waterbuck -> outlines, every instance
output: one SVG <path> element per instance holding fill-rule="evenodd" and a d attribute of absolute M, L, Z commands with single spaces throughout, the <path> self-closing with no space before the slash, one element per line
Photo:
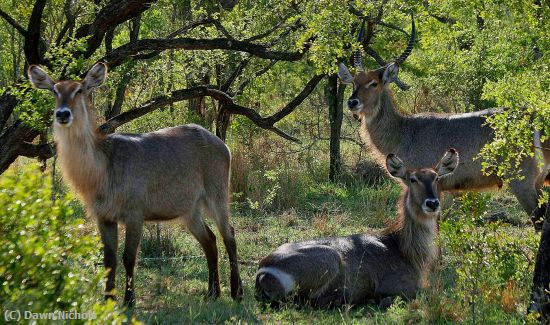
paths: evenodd
<path fill-rule="evenodd" d="M 435 168 L 408 169 L 398 157 L 392 154 L 387 156 L 386 163 L 389 173 L 402 181 L 403 187 L 398 218 L 392 225 L 375 234 L 358 234 L 346 237 L 325 238 L 295 243 L 284 244 L 261 261 L 256 277 L 256 290 L 258 298 L 267 302 L 276 303 L 294 295 L 298 301 L 307 302 L 318 307 L 362 303 L 369 299 L 377 299 L 396 296 L 413 297 L 422 285 L 426 274 L 438 256 L 435 240 L 437 233 L 437 219 L 440 212 L 439 196 L 441 191 L 440 183 L 452 174 L 459 162 L 458 153 L 453 149 L 449 149 Z"/>
<path fill-rule="evenodd" d="M 106 283 L 106 298 L 114 298 L 117 247 L 118 243 L 118 223 L 124 224 L 126 229 L 123 263 L 126 271 L 126 283 L 124 303 L 130 306 L 134 305 L 134 269 L 144 221 L 159 221 L 180 218 L 192 234 L 199 242 L 206 256 L 209 271 L 208 296 L 217 298 L 220 293 L 216 237 L 203 220 L 203 209 L 213 219 L 223 239 L 230 260 L 231 278 L 231 296 L 235 299 L 240 299 L 243 291 L 238 267 L 237 252 L 233 228 L 229 222 L 229 180 L 231 156 L 228 148 L 221 140 L 200 126 L 186 125 L 143 134 L 116 134 L 104 135 L 98 132 L 90 100 L 90 92 L 105 81 L 107 70 L 106 64 L 96 63 L 82 81 L 65 80 L 54 82 L 43 69 L 34 65 L 29 67 L 28 74 L 31 83 L 37 88 L 50 90 L 56 98 L 56 106 L 54 112 L 53 132 L 62 173 L 69 184 L 80 196 L 87 209 L 88 215 L 96 219 L 104 249 L 104 264 L 109 271 Z"/>
<path fill-rule="evenodd" d="M 502 180 L 495 176 L 483 175 L 480 159 L 476 159 L 482 147 L 493 139 L 494 134 L 491 128 L 484 124 L 487 116 L 496 113 L 495 109 L 463 114 L 420 114 L 408 116 L 402 115 L 398 109 L 389 86 L 392 82 L 396 82 L 400 64 L 404 62 L 412 50 L 416 35 L 416 30 L 413 20 L 411 36 L 406 49 L 393 63 L 365 72 L 362 65 L 360 50 L 354 54 L 354 64 L 357 71 L 354 77 L 344 64 L 340 63 L 338 74 L 342 82 L 353 84 L 354 90 L 347 103 L 349 109 L 356 118 L 361 121 L 362 137 L 374 150 L 379 161 L 389 153 L 394 153 L 406 160 L 413 169 L 434 164 L 438 158 L 435 153 L 440 152 L 450 147 L 456 148 L 461 154 L 461 167 L 453 176 L 445 178 L 441 183 L 442 191 L 477 190 L 502 185 Z M 538 207 L 538 200 L 545 181 L 550 182 L 548 174 L 550 167 L 550 151 L 544 150 L 543 157 L 546 165 L 541 169 L 536 158 L 524 159 L 521 165 L 521 175 L 525 178 L 512 180 L 510 184 L 511 190 L 523 208 L 532 218 L 536 229 L 540 229 L 546 206 Z M 541 145 L 546 148 L 550 148 L 550 138 Z M 534 142 L 541 138 L 538 132 L 534 132 Z M 401 83 L 396 84 L 402 88 Z"/>

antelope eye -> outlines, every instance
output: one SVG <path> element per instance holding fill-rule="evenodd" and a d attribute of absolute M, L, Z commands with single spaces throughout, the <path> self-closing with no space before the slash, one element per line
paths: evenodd
<path fill-rule="evenodd" d="M 410 182 L 413 183 L 417 183 L 417 180 L 414 178 L 410 178 Z"/>
<path fill-rule="evenodd" d="M 82 88 L 81 88 L 75 93 L 78 94 L 82 94 Z"/>
<path fill-rule="evenodd" d="M 378 83 L 376 82 L 374 82 L 370 85 L 374 88 L 377 87 Z"/>

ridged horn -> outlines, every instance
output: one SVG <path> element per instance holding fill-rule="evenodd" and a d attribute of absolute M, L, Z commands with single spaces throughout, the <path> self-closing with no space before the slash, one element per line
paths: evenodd
<path fill-rule="evenodd" d="M 354 67 L 359 70 L 364 70 L 363 65 L 361 52 L 360 48 L 354 52 L 353 61 Z M 364 18 L 362 22 L 362 24 L 358 34 L 357 41 L 360 43 L 362 43 L 364 36 L 364 31 L 366 18 Z"/>
<path fill-rule="evenodd" d="M 414 17 L 411 16 L 412 20 L 412 27 L 410 39 L 409 39 L 407 47 L 401 55 L 396 59 L 394 60 L 395 64 L 399 65 L 404 62 L 411 53 L 416 39 L 416 30 L 415 26 Z"/>

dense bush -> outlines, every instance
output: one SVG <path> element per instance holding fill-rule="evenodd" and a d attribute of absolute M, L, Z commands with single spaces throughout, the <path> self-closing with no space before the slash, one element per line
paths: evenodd
<path fill-rule="evenodd" d="M 97 236 L 86 233 L 82 219 L 74 216 L 70 198 L 53 199 L 50 178 L 41 173 L 35 165 L 25 167 L 22 171 L 8 170 L 0 179 L 0 228 L 2 232 L 0 239 L 0 283 L 2 283 L 0 301 L 3 311 L 10 310 L 28 311 L 39 313 L 61 311 L 94 312 L 97 323 L 121 323 L 127 318 L 117 310 L 114 303 L 100 304 L 103 269 L 99 263 L 100 242 Z"/>
<path fill-rule="evenodd" d="M 469 308 L 469 317 L 472 322 L 490 323 L 499 322 L 510 322 L 514 315 L 525 313 L 527 309 L 528 291 L 524 288 L 529 288 L 532 278 L 534 256 L 539 240 L 537 235 L 533 231 L 517 227 L 508 227 L 499 222 L 490 223 L 480 226 L 487 214 L 487 208 L 490 195 L 486 193 L 468 193 L 460 196 L 455 213 L 457 218 L 451 218 L 441 223 L 441 241 L 444 251 L 443 255 L 449 260 L 453 286 L 452 294 L 461 308 Z"/>

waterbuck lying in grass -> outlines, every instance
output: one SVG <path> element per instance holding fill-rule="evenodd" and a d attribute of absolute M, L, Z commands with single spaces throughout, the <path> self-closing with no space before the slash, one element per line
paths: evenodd
<path fill-rule="evenodd" d="M 374 70 L 363 71 L 360 52 L 355 52 L 354 63 L 357 71 L 354 77 L 344 64 L 340 64 L 338 74 L 343 83 L 354 84 L 354 90 L 347 103 L 350 111 L 362 122 L 362 137 L 378 155 L 378 159 L 381 164 L 386 154 L 394 153 L 406 160 L 411 168 L 434 165 L 438 158 L 436 154 L 450 147 L 456 148 L 461 153 L 461 167 L 453 176 L 445 178 L 441 183 L 442 191 L 475 190 L 502 185 L 502 180 L 496 176 L 487 176 L 482 173 L 481 160 L 476 158 L 483 146 L 493 140 L 493 130 L 484 124 L 486 115 L 494 114 L 495 110 L 488 110 L 464 114 L 421 114 L 406 116 L 400 114 L 389 87 L 392 82 L 396 82 L 400 64 L 404 62 L 412 50 L 416 34 L 413 20 L 411 36 L 406 50 L 392 63 Z M 540 229 L 546 206 L 538 208 L 538 201 L 544 182 L 550 183 L 548 173 L 550 169 L 550 151 L 544 149 L 545 166 L 541 169 L 536 158 L 525 159 L 521 165 L 522 180 L 516 179 L 510 182 L 511 190 L 527 213 L 531 216 L 536 228 Z M 550 148 L 550 138 L 541 145 L 546 148 Z M 535 131 L 534 138 L 535 143 L 540 135 Z"/>
<path fill-rule="evenodd" d="M 107 67 L 99 63 L 93 66 L 82 81 L 67 80 L 55 82 L 39 66 L 30 66 L 28 70 L 29 79 L 35 87 L 50 90 L 56 98 L 53 128 L 57 151 L 63 175 L 69 184 L 80 196 L 87 208 L 88 215 L 96 219 L 104 248 L 104 264 L 109 271 L 106 284 L 106 296 L 114 299 L 116 260 L 118 241 L 118 223 L 124 224 L 126 228 L 123 262 L 126 272 L 125 304 L 132 306 L 134 302 L 133 276 L 137 252 L 142 234 L 144 221 L 154 220 L 159 221 L 180 218 L 201 245 L 206 256 L 209 270 L 209 281 L 208 296 L 219 297 L 220 287 L 218 268 L 218 254 L 215 235 L 204 222 L 202 215 L 203 208 L 211 216 L 221 234 L 229 256 L 231 272 L 231 296 L 235 299 L 240 299 L 243 291 L 238 268 L 237 253 L 234 231 L 229 222 L 229 179 L 231 155 L 226 145 L 218 138 L 200 126 L 186 125 L 144 134 L 113 134 L 105 136 L 98 132 L 90 102 L 90 91 L 105 82 Z"/>
<path fill-rule="evenodd" d="M 283 245 L 262 260 L 256 276 L 256 289 L 258 298 L 268 302 L 278 302 L 293 295 L 300 301 L 305 301 L 317 306 L 323 306 L 360 303 L 372 298 L 376 299 L 395 296 L 413 297 L 422 285 L 424 277 L 438 255 L 435 240 L 437 233 L 437 219 L 440 212 L 439 196 L 441 191 L 440 182 L 453 172 L 458 164 L 458 153 L 453 149 L 449 149 L 435 168 L 407 169 L 404 163 L 394 154 L 387 155 L 386 166 L 391 175 L 402 180 L 404 186 L 401 198 L 398 218 L 394 224 L 376 234 L 358 234 L 347 237 L 325 238 Z"/>

